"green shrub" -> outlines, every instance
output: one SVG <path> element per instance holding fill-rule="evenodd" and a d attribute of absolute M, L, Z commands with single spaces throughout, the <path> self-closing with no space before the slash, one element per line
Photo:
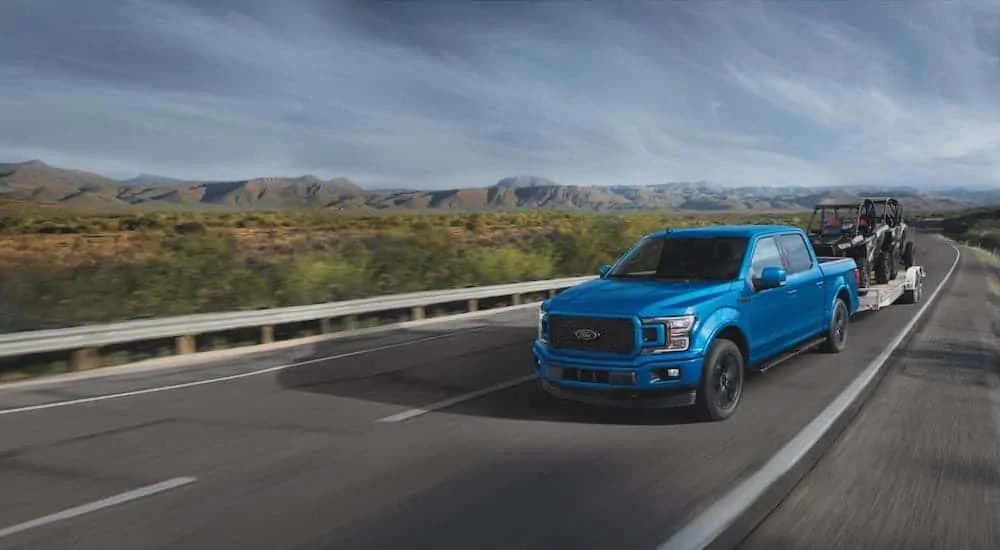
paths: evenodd
<path fill-rule="evenodd" d="M 71 228 L 70 233 L 120 231 L 154 244 L 154 251 L 76 267 L 62 265 L 42 254 L 29 261 L 0 263 L 0 331 L 15 331 L 114 321 L 135 318 L 316 303 L 392 293 L 504 283 L 593 274 L 601 264 L 610 263 L 642 235 L 662 228 L 721 223 L 805 223 L 801 217 L 733 216 L 679 216 L 662 213 L 640 213 L 629 215 L 588 215 L 538 212 L 459 215 L 289 213 L 264 212 L 211 214 L 185 212 L 156 212 L 113 216 L 0 218 L 0 232 L 8 234 L 42 233 L 52 227 Z M 334 237 L 317 238 L 304 250 L 292 248 L 279 253 L 251 253 L 241 250 L 237 229 L 290 227 L 300 231 L 334 231 Z M 69 243 L 76 251 L 85 249 L 82 235 Z M 468 231 L 464 242 L 455 234 Z M 351 230 L 350 236 L 339 235 L 341 230 Z"/>

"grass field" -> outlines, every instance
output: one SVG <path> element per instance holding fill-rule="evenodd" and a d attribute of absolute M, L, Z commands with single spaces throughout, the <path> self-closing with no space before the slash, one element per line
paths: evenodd
<path fill-rule="evenodd" d="M 363 215 L 323 212 L 269 212 L 237 213 L 171 212 L 80 214 L 53 208 L 0 209 L 0 331 L 16 331 L 156 316 L 325 302 L 381 294 L 533 280 L 593 273 L 601 264 L 610 262 L 640 235 L 660 228 L 725 223 L 806 223 L 808 218 L 791 216 L 677 215 L 662 213 L 611 215 L 554 213 Z"/>

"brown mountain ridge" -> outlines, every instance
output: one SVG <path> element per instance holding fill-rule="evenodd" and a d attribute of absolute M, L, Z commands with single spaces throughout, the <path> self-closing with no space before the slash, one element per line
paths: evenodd
<path fill-rule="evenodd" d="M 908 187 L 849 186 L 840 187 L 777 186 L 759 187 L 723 187 L 702 182 L 647 185 L 584 186 L 559 184 L 538 176 L 515 176 L 502 179 L 492 186 L 433 191 L 399 189 L 393 190 L 366 190 L 345 178 L 322 180 L 314 176 L 288 177 L 263 177 L 246 180 L 219 182 L 182 181 L 147 175 L 129 180 L 117 180 L 82 171 L 53 167 L 38 160 L 21 163 L 0 163 L 0 198 L 22 202 L 103 208 L 153 207 L 252 210 L 323 208 L 341 210 L 492 211 L 527 210 L 605 211 L 668 210 L 712 212 L 793 211 L 809 209 L 819 200 L 863 196 L 897 196 L 907 208 L 915 210 L 946 210 L 1000 203 L 1000 191 L 957 188 L 941 191 L 921 191 Z"/>

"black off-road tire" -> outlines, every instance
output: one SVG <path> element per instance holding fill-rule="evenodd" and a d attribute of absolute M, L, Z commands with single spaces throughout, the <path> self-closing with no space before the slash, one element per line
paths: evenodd
<path fill-rule="evenodd" d="M 839 353 L 846 348 L 848 337 L 848 329 L 850 321 L 849 311 L 847 305 L 842 299 L 838 299 L 835 304 L 826 336 L 826 340 L 822 346 L 822 350 L 827 353 Z"/>
<path fill-rule="evenodd" d="M 891 280 L 890 275 L 892 259 L 891 258 L 891 253 L 883 250 L 878 252 L 875 258 L 874 267 L 874 277 L 877 284 L 886 284 Z"/>
<path fill-rule="evenodd" d="M 904 268 L 908 269 L 914 265 L 915 265 L 914 256 L 914 244 L 911 240 L 911 242 L 907 242 L 904 246 L 902 255 L 901 259 Z"/>
<path fill-rule="evenodd" d="M 889 253 L 891 259 L 889 265 L 890 265 L 889 274 L 890 280 L 895 280 L 899 273 L 899 269 L 901 261 L 899 251 L 899 249 L 894 247 Z"/>
<path fill-rule="evenodd" d="M 862 259 L 861 261 L 856 261 L 859 271 L 860 278 L 859 283 L 859 288 L 866 288 L 870 287 L 873 276 L 871 266 L 866 260 Z"/>
<path fill-rule="evenodd" d="M 739 348 L 733 341 L 720 337 L 713 342 L 704 361 L 701 379 L 697 392 L 695 411 L 700 418 L 711 421 L 725 420 L 735 413 L 741 401 L 745 376 L 745 365 L 743 356 Z"/>

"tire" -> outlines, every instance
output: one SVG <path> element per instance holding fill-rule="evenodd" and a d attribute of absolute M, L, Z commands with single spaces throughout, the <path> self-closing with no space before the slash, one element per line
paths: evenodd
<path fill-rule="evenodd" d="M 735 413 L 741 401 L 745 374 L 744 358 L 738 346 L 730 340 L 720 337 L 712 343 L 704 363 L 695 405 L 698 416 L 706 420 L 714 421 L 725 420 Z M 724 382 L 725 387 L 721 393 L 718 386 Z M 724 380 L 720 379 L 724 373 Z"/>
<path fill-rule="evenodd" d="M 901 298 L 900 302 L 904 304 L 916 304 L 921 300 L 922 296 L 922 281 L 918 281 L 915 289 L 911 290 L 905 290 Z"/>
<path fill-rule="evenodd" d="M 826 340 L 823 345 L 823 351 L 830 353 L 839 353 L 846 348 L 848 337 L 849 317 L 849 313 L 847 305 L 842 299 L 838 299 L 835 304 L 826 336 Z"/>
<path fill-rule="evenodd" d="M 899 273 L 900 261 L 900 257 L 898 253 L 898 249 L 894 247 L 891 252 L 891 260 L 889 263 L 890 268 L 889 271 L 889 276 L 890 280 L 895 280 Z"/>
<path fill-rule="evenodd" d="M 860 273 L 860 288 L 867 288 L 871 286 L 872 272 L 871 265 L 865 260 L 863 259 L 859 262 L 856 261 L 858 265 Z"/>
<path fill-rule="evenodd" d="M 914 258 L 914 242 L 907 242 L 904 247 L 902 255 L 902 261 L 904 268 L 908 269 L 914 265 L 915 265 Z"/>
<path fill-rule="evenodd" d="M 874 277 L 877 284 L 886 284 L 891 280 L 889 276 L 891 268 L 891 261 L 890 254 L 885 251 L 879 251 L 875 257 L 874 272 Z"/>

